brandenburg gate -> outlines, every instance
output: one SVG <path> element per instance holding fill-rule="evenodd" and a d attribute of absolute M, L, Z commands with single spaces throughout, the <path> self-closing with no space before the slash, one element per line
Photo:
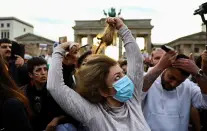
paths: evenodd
<path fill-rule="evenodd" d="M 93 39 L 104 30 L 105 26 L 105 18 L 103 18 L 99 20 L 79 20 L 75 21 L 75 26 L 73 27 L 74 31 L 74 41 L 80 43 L 80 45 L 82 41 L 80 40 L 84 37 L 87 37 L 87 44 L 93 45 Z M 149 53 L 151 52 L 151 31 L 153 27 L 151 24 L 151 19 L 124 19 L 124 22 L 128 27 L 131 31 L 136 40 L 137 37 L 143 37 L 145 42 L 144 41 L 146 51 Z M 123 56 L 122 55 L 122 41 L 120 37 L 119 40 L 117 43 L 119 43 L 119 57 Z"/>

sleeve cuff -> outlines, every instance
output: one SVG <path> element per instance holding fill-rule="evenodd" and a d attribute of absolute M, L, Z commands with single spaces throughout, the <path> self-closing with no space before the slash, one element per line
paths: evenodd
<path fill-rule="evenodd" d="M 62 48 L 59 46 L 58 46 L 54 49 L 54 53 L 61 53 L 59 54 L 64 55 L 66 51 Z"/>
<path fill-rule="evenodd" d="M 147 92 L 143 92 L 142 90 L 141 99 L 144 100 L 145 99 L 148 93 L 148 90 Z"/>
<path fill-rule="evenodd" d="M 118 34 L 123 34 L 127 29 L 128 31 L 128 27 L 125 25 L 123 26 L 118 30 Z"/>
<path fill-rule="evenodd" d="M 207 102 L 207 94 L 202 94 L 203 97 L 206 102 Z"/>

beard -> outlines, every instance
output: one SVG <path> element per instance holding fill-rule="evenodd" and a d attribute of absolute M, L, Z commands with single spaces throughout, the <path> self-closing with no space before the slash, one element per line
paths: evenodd
<path fill-rule="evenodd" d="M 7 51 L 1 55 L 3 56 L 5 60 L 9 60 L 11 56 L 11 51 Z"/>
<path fill-rule="evenodd" d="M 176 87 L 172 87 L 170 84 L 167 84 L 169 83 L 164 80 L 164 75 L 165 75 L 164 73 L 161 77 L 161 84 L 164 90 L 165 89 L 167 91 L 171 91 L 176 89 Z"/>

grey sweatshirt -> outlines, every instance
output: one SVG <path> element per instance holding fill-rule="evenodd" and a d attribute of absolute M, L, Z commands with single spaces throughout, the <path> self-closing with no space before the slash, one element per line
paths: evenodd
<path fill-rule="evenodd" d="M 119 30 L 119 34 L 123 40 L 126 51 L 128 66 L 128 75 L 133 82 L 135 86 L 135 90 L 133 98 L 124 103 L 121 107 L 111 107 L 107 104 L 93 104 L 86 100 L 73 90 L 66 86 L 63 79 L 62 67 L 62 63 L 63 55 L 65 52 L 62 48 L 58 47 L 55 50 L 52 57 L 52 63 L 50 67 L 49 72 L 48 78 L 47 87 L 51 94 L 60 106 L 69 114 L 79 121 L 83 123 L 92 131 L 151 131 L 145 120 L 142 112 L 141 103 L 141 97 L 143 82 L 143 62 L 141 53 L 137 44 L 134 38 L 131 33 L 125 25 Z"/>

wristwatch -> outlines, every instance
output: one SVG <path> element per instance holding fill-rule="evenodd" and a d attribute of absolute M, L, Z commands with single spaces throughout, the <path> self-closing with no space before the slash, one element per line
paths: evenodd
<path fill-rule="evenodd" d="M 198 71 L 196 76 L 203 77 L 204 75 L 204 73 L 202 69 L 198 69 L 200 70 Z"/>

